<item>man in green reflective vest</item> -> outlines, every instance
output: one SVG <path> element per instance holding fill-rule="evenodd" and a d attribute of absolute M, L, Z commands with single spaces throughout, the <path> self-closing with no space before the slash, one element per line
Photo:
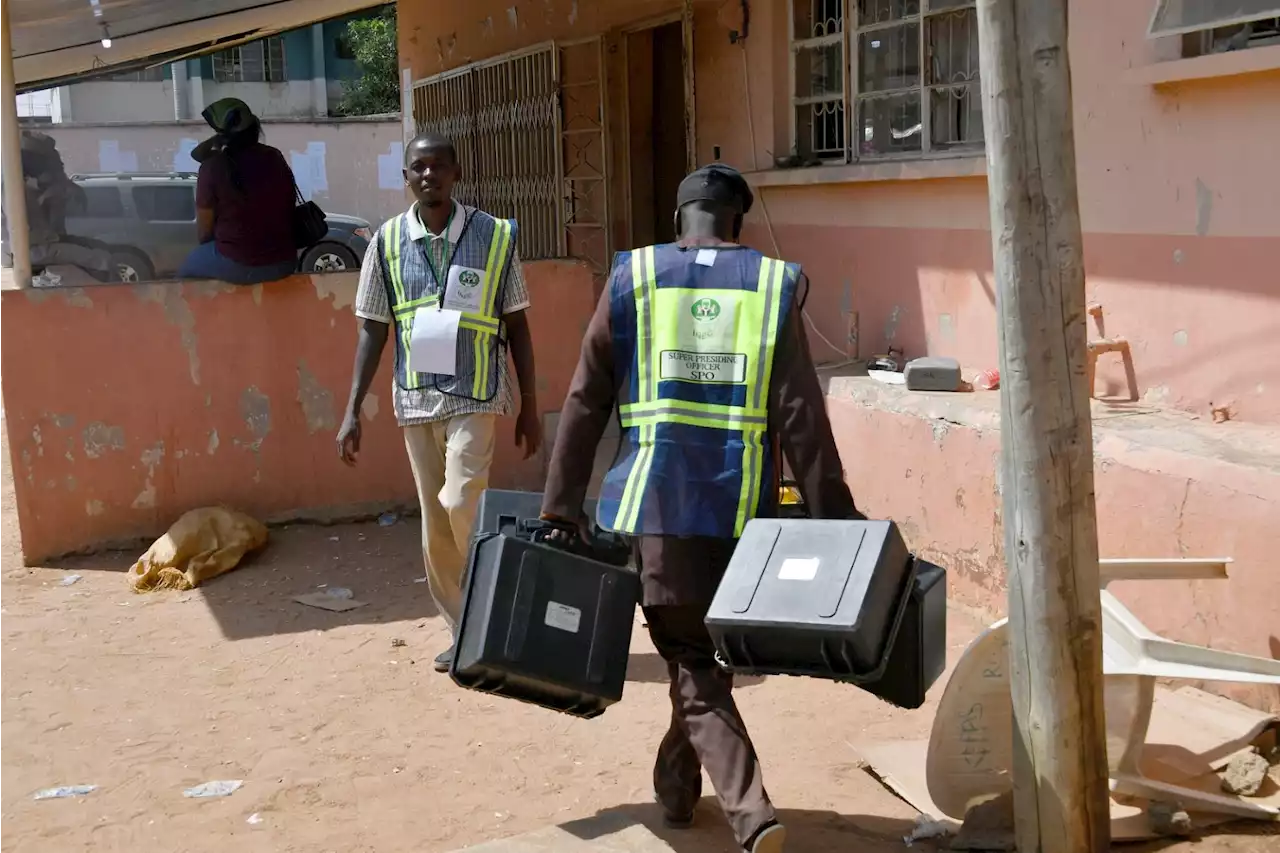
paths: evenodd
<path fill-rule="evenodd" d="M 601 527 L 630 535 L 642 578 L 644 611 L 653 643 L 669 667 L 672 722 L 659 748 L 653 776 L 655 793 L 669 827 L 689 826 L 701 793 L 701 771 L 705 769 L 740 845 L 753 853 L 780 852 L 786 837 L 763 785 L 759 762 L 731 693 L 732 677 L 718 666 L 704 617 L 747 519 L 776 515 L 778 498 L 773 438 L 779 438 L 810 513 L 817 518 L 861 518 L 846 485 L 803 327 L 799 266 L 768 258 L 737 243 L 743 219 L 754 201 L 744 178 L 729 166 L 711 165 L 688 175 L 677 192 L 676 243 L 620 253 L 586 335 L 556 436 L 543 505 L 544 518 L 577 523 L 586 536 L 582 507 L 592 472 L 593 454 L 616 403 L 622 430 L 621 447 L 599 493 L 597 519 Z"/>
<path fill-rule="evenodd" d="M 396 419 L 403 430 L 422 512 L 423 553 L 430 590 L 439 611 L 452 630 L 460 614 L 462 579 L 479 498 L 488 484 L 496 418 L 514 410 L 506 354 L 509 347 L 519 383 L 520 402 L 514 437 L 529 459 L 542 443 L 535 387 L 534 353 L 525 312 L 529 299 L 516 247 L 516 224 L 454 201 L 451 190 L 461 173 L 452 141 L 435 135 L 421 135 L 406 147 L 404 178 L 416 200 L 411 209 L 383 224 L 364 257 L 354 309 L 361 322 L 350 399 L 337 439 L 339 457 L 353 466 L 361 447 L 360 412 L 389 334 L 394 330 L 395 365 L 392 395 Z M 454 656 L 452 646 L 434 660 L 437 671 L 447 672 Z"/>

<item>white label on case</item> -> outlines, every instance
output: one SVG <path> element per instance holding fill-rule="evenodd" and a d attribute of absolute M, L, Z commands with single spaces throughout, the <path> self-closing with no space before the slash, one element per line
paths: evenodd
<path fill-rule="evenodd" d="M 815 578 L 820 564 L 820 559 L 816 557 L 809 558 L 790 558 L 783 561 L 778 573 L 779 580 L 811 581 Z"/>
<path fill-rule="evenodd" d="M 544 623 L 548 626 L 574 634 L 578 633 L 581 620 L 581 611 L 577 608 L 550 600 L 547 605 Z"/>

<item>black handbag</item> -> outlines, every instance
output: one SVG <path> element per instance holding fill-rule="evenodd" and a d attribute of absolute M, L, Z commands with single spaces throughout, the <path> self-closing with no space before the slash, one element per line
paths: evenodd
<path fill-rule="evenodd" d="M 295 181 L 295 194 L 298 203 L 292 211 L 291 227 L 295 248 L 305 250 L 321 241 L 327 233 L 328 227 L 324 211 L 313 201 L 305 201 Z"/>

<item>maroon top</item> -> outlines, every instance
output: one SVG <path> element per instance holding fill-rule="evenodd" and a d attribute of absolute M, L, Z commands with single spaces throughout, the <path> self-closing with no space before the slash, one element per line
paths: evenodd
<path fill-rule="evenodd" d="M 218 252 L 236 262 L 251 266 L 262 266 L 285 262 L 296 257 L 291 224 L 295 195 L 293 175 L 282 153 L 275 148 L 256 142 L 235 155 L 243 192 L 232 184 L 229 158 L 223 153 L 217 153 L 201 164 L 198 175 L 196 197 L 197 207 L 214 210 L 214 236 Z"/>

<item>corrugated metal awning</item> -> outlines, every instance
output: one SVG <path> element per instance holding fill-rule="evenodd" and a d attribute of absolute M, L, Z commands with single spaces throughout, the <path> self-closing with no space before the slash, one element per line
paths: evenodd
<path fill-rule="evenodd" d="M 16 84 L 19 91 L 28 91 L 219 49 L 227 44 L 258 38 L 381 5 L 380 0 L 5 0 L 12 30 Z"/>

